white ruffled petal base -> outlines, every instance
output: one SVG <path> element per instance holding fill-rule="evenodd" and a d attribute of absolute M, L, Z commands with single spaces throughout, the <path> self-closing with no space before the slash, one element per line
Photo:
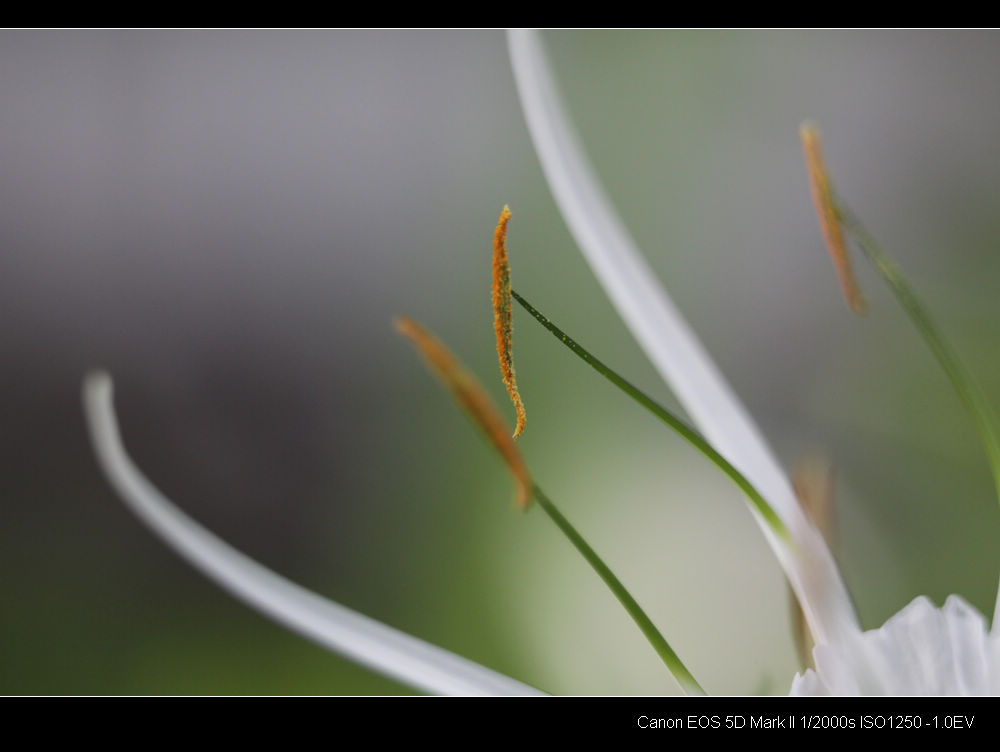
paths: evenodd
<path fill-rule="evenodd" d="M 794 696 L 825 695 L 1000 695 L 1000 630 L 988 631 L 985 618 L 962 598 L 952 595 L 939 610 L 926 596 L 918 597 L 880 628 L 860 634 L 853 645 L 822 645 L 816 647 L 813 654 L 816 667 L 796 676 L 789 693 Z"/>

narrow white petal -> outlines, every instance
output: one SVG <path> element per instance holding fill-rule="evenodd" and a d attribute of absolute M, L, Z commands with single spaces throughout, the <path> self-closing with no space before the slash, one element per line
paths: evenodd
<path fill-rule="evenodd" d="M 821 643 L 847 638 L 858 632 L 856 616 L 834 562 L 822 538 L 802 513 L 787 478 L 752 420 L 661 286 L 635 245 L 597 181 L 564 110 L 537 32 L 523 30 L 508 32 L 508 44 L 520 99 L 534 145 L 551 189 L 568 226 L 594 272 L 633 335 L 708 440 L 753 483 L 781 517 L 796 541 L 794 549 L 781 542 L 762 520 L 758 519 L 802 604 L 815 638 Z"/>
<path fill-rule="evenodd" d="M 435 694 L 472 695 L 537 695 L 537 690 L 325 599 L 297 585 L 253 561 L 192 520 L 166 498 L 144 477 L 128 456 L 122 444 L 112 402 L 112 381 L 106 373 L 89 374 L 83 386 L 84 406 L 92 442 L 100 464 L 110 482 L 133 512 L 181 556 L 239 599 L 278 622 L 325 647 L 420 690 Z"/>

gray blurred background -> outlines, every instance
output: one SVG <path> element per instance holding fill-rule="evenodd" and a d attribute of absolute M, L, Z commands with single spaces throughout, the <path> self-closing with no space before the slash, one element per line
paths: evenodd
<path fill-rule="evenodd" d="M 0 693 L 397 693 L 406 691 L 271 624 L 204 580 L 142 527 L 113 495 L 92 460 L 78 403 L 82 375 L 97 365 L 112 371 L 126 445 L 154 483 L 198 520 L 268 566 L 339 602 L 544 689 L 561 693 L 673 693 L 676 686 L 616 602 L 542 514 L 516 512 L 505 470 L 391 327 L 392 316 L 406 312 L 438 333 L 502 400 L 488 304 L 490 237 L 501 206 L 512 207 L 510 246 L 515 287 L 593 352 L 669 405 L 677 405 L 612 310 L 576 249 L 547 190 L 520 112 L 501 32 L 46 32 L 6 31 L 0 45 Z M 876 277 L 858 261 L 871 307 L 866 319 L 848 314 L 811 209 L 796 129 L 806 117 L 819 121 L 838 188 L 902 265 L 993 402 L 1000 402 L 998 207 L 1000 36 L 977 32 L 681 32 L 545 33 L 553 65 L 586 148 L 633 235 L 788 467 L 810 453 L 832 460 L 838 478 L 839 560 L 865 626 L 874 628 L 920 593 L 940 601 L 954 592 L 991 614 L 1000 564 L 1000 515 L 977 437 L 940 370 Z M 521 443 L 536 477 L 635 593 L 709 693 L 786 692 L 796 668 L 783 577 L 737 492 L 705 461 L 583 365 L 518 309 L 514 350 L 529 423 Z"/>

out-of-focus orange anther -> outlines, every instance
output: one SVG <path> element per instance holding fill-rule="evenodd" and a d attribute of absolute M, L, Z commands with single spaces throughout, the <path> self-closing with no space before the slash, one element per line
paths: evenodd
<path fill-rule="evenodd" d="M 533 484 L 526 465 L 501 416 L 497 407 L 476 379 L 438 339 L 420 325 L 405 316 L 395 319 L 396 330 L 412 341 L 431 369 L 450 391 L 455 399 L 498 451 L 507 465 L 515 480 L 517 505 L 523 509 L 529 505 L 533 494 Z"/>
<path fill-rule="evenodd" d="M 854 276 L 841 229 L 831 181 L 824 162 L 820 134 L 818 128 L 814 124 L 807 122 L 800 127 L 800 135 L 803 147 L 813 201 L 818 217 L 822 233 L 828 250 L 837 270 L 845 299 L 850 309 L 856 313 L 863 313 L 866 309 L 866 303 Z"/>

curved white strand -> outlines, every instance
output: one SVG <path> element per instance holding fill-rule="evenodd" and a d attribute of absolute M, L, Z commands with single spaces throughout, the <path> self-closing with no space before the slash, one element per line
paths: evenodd
<path fill-rule="evenodd" d="M 466 695 L 538 695 L 537 690 L 449 652 L 394 629 L 304 589 L 250 559 L 195 522 L 161 494 L 139 471 L 127 454 L 122 444 L 112 402 L 112 381 L 106 373 L 98 373 L 87 376 L 82 389 L 85 411 L 94 450 L 107 478 L 133 512 L 182 557 L 236 597 L 285 626 L 331 650 L 422 691 L 437 694 Z"/>
<path fill-rule="evenodd" d="M 753 422 L 662 287 L 633 242 L 594 175 L 564 110 L 537 32 L 520 30 L 508 32 L 508 44 L 518 92 L 532 139 L 554 197 L 571 232 L 600 283 L 637 341 L 707 438 L 733 465 L 746 475 L 778 513 L 796 541 L 794 550 L 775 536 L 764 520 L 754 513 L 799 599 L 818 643 L 852 639 L 859 631 L 856 615 L 832 557 L 821 536 L 802 513 L 785 474 Z"/>

